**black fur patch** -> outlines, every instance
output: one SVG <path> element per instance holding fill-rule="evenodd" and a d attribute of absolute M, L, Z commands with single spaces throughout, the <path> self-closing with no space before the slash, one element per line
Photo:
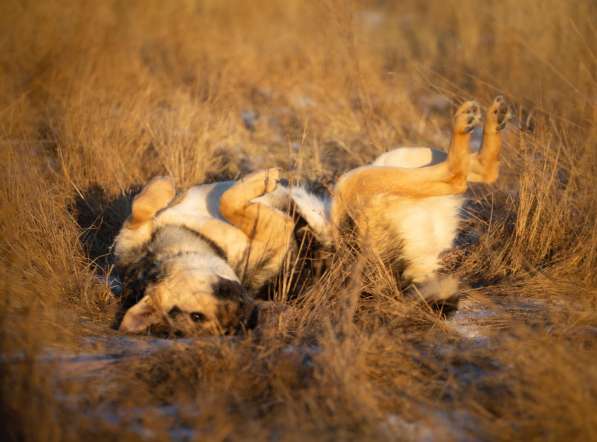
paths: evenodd
<path fill-rule="evenodd" d="M 139 301 L 143 296 L 148 285 L 160 281 L 164 276 L 163 270 L 160 262 L 151 251 L 146 251 L 139 260 L 127 266 L 124 270 L 122 279 L 124 288 L 124 302 L 128 302 L 129 299 L 135 303 Z"/>
<path fill-rule="evenodd" d="M 245 291 L 239 282 L 234 281 L 227 279 L 219 277 L 217 282 L 212 284 L 212 289 L 215 296 L 219 299 L 225 301 L 234 301 L 239 302 L 245 299 Z"/>
<path fill-rule="evenodd" d="M 175 318 L 179 316 L 179 315 L 183 313 L 181 309 L 177 306 L 175 304 L 168 312 L 168 316 L 174 319 Z"/>
<path fill-rule="evenodd" d="M 243 324 L 246 329 L 249 330 L 255 329 L 258 325 L 259 321 L 259 308 L 255 305 L 254 304 L 250 312 L 250 313 L 246 319 Z"/>
<path fill-rule="evenodd" d="M 118 328 L 127 310 L 133 306 L 142 299 L 148 286 L 153 283 L 159 282 L 164 276 L 163 270 L 160 262 L 156 260 L 156 256 L 145 247 L 138 253 L 141 255 L 139 259 L 131 264 L 123 267 L 116 267 L 116 273 L 122 282 L 123 290 L 120 305 L 112 327 L 116 329 Z"/>

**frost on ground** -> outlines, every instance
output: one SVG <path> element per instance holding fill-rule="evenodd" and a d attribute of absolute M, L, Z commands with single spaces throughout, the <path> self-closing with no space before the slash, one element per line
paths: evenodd
<path fill-rule="evenodd" d="M 145 336 L 123 336 L 114 334 L 95 336 L 91 335 L 80 338 L 77 352 L 52 346 L 36 356 L 34 362 L 42 371 L 52 372 L 55 396 L 64 407 L 72 412 L 84 410 L 86 420 L 97 424 L 123 427 L 143 440 L 155 440 L 156 434 L 143 423 L 142 417 L 155 416 L 166 422 L 167 432 L 172 441 L 194 441 L 201 434 L 186 422 L 204 411 L 188 402 L 180 403 L 174 401 L 159 405 L 153 404 L 145 406 L 138 403 L 114 403 L 97 409 L 86 407 L 87 398 L 114 388 L 120 381 L 122 374 L 134 366 L 142 366 L 146 360 L 166 360 L 174 356 L 195 351 L 208 351 L 215 346 L 228 345 L 234 350 L 240 341 L 235 337 L 214 337 L 167 339 Z M 439 343 L 432 348 L 433 353 L 449 358 L 466 350 L 488 349 L 500 351 L 500 322 L 509 311 L 536 313 L 541 311 L 543 303 L 529 299 L 500 300 L 499 305 L 478 294 L 463 299 L 457 312 L 443 323 L 447 334 L 458 338 Z M 395 413 L 389 414 L 379 422 L 378 430 L 390 439 L 430 442 L 481 440 L 482 431 L 473 415 L 465 409 L 448 409 L 419 405 L 418 413 L 422 418 L 414 420 Z M 302 365 L 304 370 L 310 373 L 317 370 L 317 356 L 322 350 L 316 345 L 287 345 L 277 352 L 276 359 Z M 464 363 L 450 367 L 451 375 L 461 386 L 473 385 L 487 376 L 493 376 L 499 371 L 507 368 L 494 366 L 487 372 L 474 364 Z M 1 363 L 16 366 L 27 362 L 27 356 L 22 353 L 2 356 Z M 63 390 L 63 385 L 68 385 L 68 389 Z"/>

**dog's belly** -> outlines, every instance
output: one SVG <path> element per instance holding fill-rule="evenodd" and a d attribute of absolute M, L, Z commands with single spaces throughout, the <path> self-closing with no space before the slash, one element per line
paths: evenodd
<path fill-rule="evenodd" d="M 225 181 L 209 184 L 198 185 L 190 188 L 184 195 L 179 203 L 170 208 L 182 215 L 191 214 L 195 216 L 199 216 L 219 219 L 223 219 L 219 211 L 221 197 L 223 193 L 235 184 L 235 181 Z"/>
<path fill-rule="evenodd" d="M 225 221 L 219 212 L 220 201 L 222 194 L 234 184 L 234 180 L 209 184 L 194 186 L 184 193 L 180 199 L 172 205 L 158 214 L 156 217 L 158 224 L 164 224 L 185 225 L 192 229 L 197 230 L 206 222 L 215 219 Z"/>
<path fill-rule="evenodd" d="M 212 240 L 226 251 L 229 260 L 233 263 L 242 259 L 249 245 L 249 238 L 239 229 L 227 222 L 220 213 L 219 208 L 222 194 L 233 185 L 235 181 L 225 181 L 191 187 L 179 200 L 156 216 L 156 227 L 172 225 L 182 226 L 202 234 Z M 218 224 L 226 224 L 226 229 L 218 228 Z"/>
<path fill-rule="evenodd" d="M 463 198 L 457 195 L 441 196 L 417 199 L 386 195 L 380 195 L 374 198 L 369 212 L 376 219 L 380 220 L 378 229 L 385 242 L 377 241 L 381 250 L 386 249 L 386 254 L 399 251 L 406 264 L 403 276 L 416 282 L 423 282 L 439 269 L 439 254 L 452 246 L 457 232 Z M 418 168 L 440 163 L 446 160 L 448 154 L 437 149 L 426 147 L 400 147 L 379 156 L 372 165 L 406 168 Z M 380 229 L 389 229 L 394 238 L 389 238 Z"/>
<path fill-rule="evenodd" d="M 458 196 L 446 196 L 415 199 L 385 195 L 379 195 L 368 210 L 367 218 L 377 220 L 370 225 L 372 237 L 378 249 L 386 256 L 394 256 L 398 253 L 405 262 L 404 277 L 415 282 L 423 282 L 439 269 L 439 254 L 451 247 L 456 236 L 457 232 L 463 198 Z"/>
<path fill-rule="evenodd" d="M 203 219 L 217 219 L 225 221 L 220 212 L 220 203 L 223 193 L 235 184 L 235 181 L 224 181 L 215 183 L 192 186 L 182 197 L 179 201 L 158 215 L 158 219 L 166 217 L 170 218 L 187 219 L 190 217 L 199 217 Z M 255 202 L 274 208 L 283 208 L 288 200 L 288 190 L 282 187 L 280 187 L 274 191 L 253 200 Z"/>

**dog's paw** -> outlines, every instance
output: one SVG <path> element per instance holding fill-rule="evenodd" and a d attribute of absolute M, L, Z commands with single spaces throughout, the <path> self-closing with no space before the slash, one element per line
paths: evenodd
<path fill-rule="evenodd" d="M 154 217 L 157 212 L 167 206 L 172 200 L 176 194 L 174 181 L 171 177 L 165 176 L 158 176 L 153 178 L 135 198 L 132 205 L 132 219 L 133 223 L 139 223 L 144 222 Z"/>
<path fill-rule="evenodd" d="M 280 180 L 280 168 L 271 168 L 265 170 L 265 193 L 271 192 L 275 190 Z"/>
<path fill-rule="evenodd" d="M 153 198 L 160 199 L 164 200 L 169 198 L 173 198 L 175 193 L 175 183 L 173 178 L 169 176 L 156 176 L 150 180 L 143 190 L 142 193 Z"/>
<path fill-rule="evenodd" d="M 454 124 L 455 131 L 462 134 L 469 133 L 481 123 L 481 109 L 479 105 L 476 101 L 467 101 L 460 106 L 455 113 Z"/>
<path fill-rule="evenodd" d="M 277 168 L 270 168 L 268 169 L 260 170 L 247 176 L 240 181 L 250 186 L 257 195 L 261 195 L 269 193 L 275 190 L 280 179 L 280 170 Z"/>
<path fill-rule="evenodd" d="M 509 108 L 508 104 L 503 96 L 497 96 L 494 100 L 491 106 L 489 107 L 486 118 L 486 125 L 491 129 L 498 131 L 500 131 L 504 129 L 509 121 L 513 118 Z"/>

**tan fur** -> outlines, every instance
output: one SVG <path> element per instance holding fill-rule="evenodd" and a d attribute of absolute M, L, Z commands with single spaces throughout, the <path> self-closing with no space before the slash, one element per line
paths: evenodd
<path fill-rule="evenodd" d="M 351 171 L 341 177 L 335 187 L 331 221 L 334 226 L 340 226 L 343 219 L 347 213 L 358 221 L 361 217 L 360 213 L 365 211 L 372 196 L 381 194 L 396 195 L 412 198 L 421 198 L 435 196 L 460 194 L 466 192 L 466 185 L 470 164 L 470 154 L 469 149 L 470 133 L 480 121 L 480 108 L 476 102 L 470 101 L 460 106 L 455 115 L 451 143 L 446 161 L 435 165 L 414 169 L 409 169 L 393 167 L 365 166 Z"/>
<path fill-rule="evenodd" d="M 151 180 L 133 202 L 132 212 L 115 241 L 115 253 L 119 264 L 127 269 L 147 255 L 149 247 L 162 276 L 147 286 L 143 299 L 127 311 L 120 326 L 121 330 L 136 333 L 159 323 L 181 332 L 217 333 L 234 323 L 249 298 L 241 294 L 240 284 L 249 289 L 257 289 L 279 272 L 286 254 L 294 247 L 292 236 L 294 224 L 289 216 L 278 210 L 260 203 L 255 200 L 275 190 L 279 179 L 279 169 L 269 169 L 252 174 L 237 182 L 224 182 L 192 187 L 174 202 L 174 182 L 168 177 L 158 177 Z M 234 299 L 212 291 L 222 283 L 235 289 Z M 189 320 L 190 314 L 200 314 L 202 319 L 199 327 Z M 224 252 L 225 257 L 218 256 L 210 243 Z"/>
<path fill-rule="evenodd" d="M 452 280 L 443 280 L 436 275 L 439 265 L 439 253 L 450 247 L 455 236 L 462 198 L 457 197 L 466 191 L 468 182 L 493 182 L 498 177 L 501 142 L 500 130 L 504 128 L 509 116 L 505 100 L 498 96 L 488 110 L 484 130 L 483 144 L 479 154 L 471 154 L 469 146 L 471 132 L 481 121 L 480 106 L 472 100 L 461 105 L 455 113 L 451 141 L 447 156 L 427 148 L 419 148 L 412 156 L 405 155 L 405 148 L 381 156 L 373 165 L 357 168 L 341 176 L 334 190 L 330 221 L 335 241 L 340 241 L 347 218 L 353 221 L 360 242 L 376 253 L 384 262 L 391 263 L 400 254 L 408 260 L 403 276 L 417 284 L 422 284 L 420 292 L 432 299 L 431 291 L 443 299 L 456 287 Z M 395 167 L 392 163 L 401 165 L 401 160 L 409 166 Z"/>
<path fill-rule="evenodd" d="M 214 333 L 244 308 L 236 302 L 219 299 L 210 290 L 222 280 L 242 282 L 245 288 L 257 289 L 279 272 L 286 254 L 294 247 L 293 238 L 294 222 L 288 215 L 261 200 L 276 189 L 280 173 L 278 169 L 268 169 L 254 173 L 236 182 L 226 182 L 192 188 L 174 202 L 174 183 L 170 178 L 158 177 L 151 181 L 133 202 L 132 213 L 116 240 L 116 253 L 125 264 L 134 259 L 126 253 L 149 241 L 156 229 L 171 226 L 183 227 L 199 234 L 225 252 L 226 262 L 209 251 L 199 261 L 194 255 L 203 253 L 201 245 L 189 244 L 190 257 L 181 256 L 166 265 L 168 277 L 148 288 L 146 297 L 128 311 L 120 329 L 136 332 L 157 321 L 174 322 L 165 314 L 175 307 L 186 312 L 197 311 L 206 317 L 201 330 Z M 483 145 L 479 154 L 471 155 L 469 148 L 470 133 L 481 121 L 480 107 L 475 101 L 466 102 L 455 112 L 450 147 L 444 161 L 410 167 L 398 167 L 374 164 L 349 171 L 339 179 L 334 192 L 329 219 L 334 238 L 339 242 L 344 219 L 350 218 L 356 226 L 360 241 L 364 242 L 386 262 L 392 262 L 400 250 L 409 261 L 403 276 L 419 285 L 418 293 L 425 297 L 443 296 L 455 289 L 454 279 L 437 277 L 435 273 L 439 266 L 439 253 L 450 246 L 456 233 L 459 209 L 469 181 L 493 182 L 498 175 L 501 140 L 500 132 L 506 120 L 507 108 L 503 99 L 498 97 L 489 109 L 484 129 Z M 186 249 L 174 230 L 158 246 L 162 254 L 177 256 Z M 208 191 L 217 204 L 217 213 L 211 213 L 203 199 Z M 434 152 L 422 149 L 417 154 L 426 161 L 441 157 Z M 176 319 L 178 329 L 189 330 L 188 314 Z M 324 204 L 313 213 L 324 216 Z M 292 199 L 293 192 L 291 188 L 287 193 Z M 388 156 L 387 163 L 392 164 L 392 158 Z"/>
<path fill-rule="evenodd" d="M 504 98 L 498 95 L 494 100 L 487 113 L 483 133 L 483 140 L 480 152 L 476 153 L 471 156 L 471 167 L 468 176 L 468 181 L 473 182 L 493 183 L 498 178 L 499 174 L 500 154 L 502 139 L 501 133 L 507 123 L 511 118 L 511 114 Z"/>
<path fill-rule="evenodd" d="M 405 168 L 378 166 L 366 166 L 355 169 L 341 176 L 335 188 L 331 220 L 336 227 L 340 224 L 347 211 L 352 215 L 356 215 L 367 206 L 372 196 L 381 194 L 394 195 L 412 198 L 462 194 L 467 190 L 467 182 L 483 182 L 490 183 L 496 181 L 499 171 L 499 157 L 501 145 L 501 129 L 510 116 L 504 99 L 500 96 L 495 98 L 486 115 L 482 147 L 478 154 L 470 154 L 470 132 L 480 123 L 480 107 L 475 101 L 466 102 L 460 106 L 455 114 L 450 147 L 444 161 L 417 168 Z"/>
<path fill-rule="evenodd" d="M 148 221 L 154 217 L 157 212 L 168 205 L 174 198 L 176 192 L 173 180 L 169 177 L 158 176 L 151 180 L 144 188 L 140 194 L 136 196 L 132 206 L 132 212 L 128 221 L 130 228 L 137 228 L 143 223 Z"/>
<path fill-rule="evenodd" d="M 504 97 L 497 96 L 487 111 L 483 134 L 483 140 L 480 152 L 474 152 L 470 154 L 470 165 L 467 182 L 477 182 L 492 183 L 498 178 L 501 143 L 501 132 L 505 125 L 512 117 Z M 395 166 L 397 162 L 403 168 L 411 169 L 437 165 L 446 161 L 448 157 L 447 153 L 438 149 L 427 147 L 401 147 L 384 154 L 377 158 L 373 165 L 378 166 Z"/>
<path fill-rule="evenodd" d="M 279 179 L 279 169 L 270 169 L 249 175 L 225 192 L 222 197 L 220 204 L 220 211 L 223 217 L 232 225 L 241 230 L 251 241 L 245 257 L 245 269 L 238 269 L 242 275 L 249 275 L 250 286 L 258 287 L 277 273 L 282 265 L 282 261 L 288 252 L 291 245 L 294 222 L 289 216 L 276 209 L 251 201 L 256 198 L 274 190 Z M 268 264 L 264 267 L 263 257 L 268 259 Z M 211 232 L 204 233 L 209 237 Z M 214 234 L 212 239 L 217 242 Z"/>

